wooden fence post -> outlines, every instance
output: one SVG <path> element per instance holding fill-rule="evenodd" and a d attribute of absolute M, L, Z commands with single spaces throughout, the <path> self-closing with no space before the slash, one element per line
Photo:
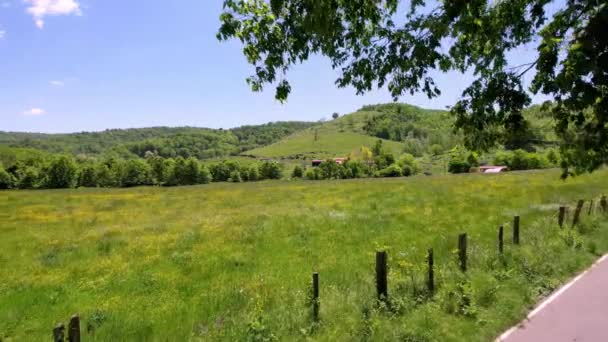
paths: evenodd
<path fill-rule="evenodd" d="M 520 217 L 518 216 L 514 216 L 513 223 L 513 243 L 517 245 L 519 245 L 520 241 Z"/>
<path fill-rule="evenodd" d="M 576 207 L 573 219 L 572 225 L 573 227 L 577 224 L 579 223 L 580 213 L 584 204 L 584 200 L 579 200 Z"/>
<path fill-rule="evenodd" d="M 376 251 L 376 286 L 378 298 L 380 300 L 388 300 L 388 287 L 387 278 L 388 274 L 387 269 L 387 251 Z"/>
<path fill-rule="evenodd" d="M 428 289 L 431 294 L 433 293 L 435 288 L 434 281 L 434 261 L 433 250 L 431 247 L 428 251 Z"/>
<path fill-rule="evenodd" d="M 458 240 L 458 254 L 460 263 L 460 267 L 463 272 L 466 272 L 467 268 L 467 233 L 463 233 L 459 235 Z"/>
<path fill-rule="evenodd" d="M 608 201 L 606 196 L 605 195 L 601 197 L 600 204 L 603 213 L 608 213 Z"/>
<path fill-rule="evenodd" d="M 566 207 L 564 206 L 560 206 L 559 209 L 558 223 L 561 229 L 563 227 L 564 219 L 565 219 Z"/>
<path fill-rule="evenodd" d="M 56 342 L 64 342 L 65 334 L 65 327 L 63 323 L 59 323 L 53 330 L 53 341 Z"/>
<path fill-rule="evenodd" d="M 317 272 L 314 272 L 312 276 L 312 285 L 313 315 L 313 319 L 316 323 L 319 319 L 319 311 L 320 307 L 319 294 L 319 276 Z"/>
<path fill-rule="evenodd" d="M 592 213 L 593 206 L 594 202 L 595 201 L 591 200 L 589 206 L 588 211 L 588 215 L 589 217 Z"/>
<path fill-rule="evenodd" d="M 78 315 L 73 315 L 69 323 L 68 328 L 68 341 L 71 342 L 80 342 L 80 320 Z"/>
<path fill-rule="evenodd" d="M 498 250 L 500 254 L 503 254 L 503 248 L 504 244 L 503 235 L 503 230 L 504 232 L 503 226 L 501 226 L 499 227 L 498 238 Z"/>

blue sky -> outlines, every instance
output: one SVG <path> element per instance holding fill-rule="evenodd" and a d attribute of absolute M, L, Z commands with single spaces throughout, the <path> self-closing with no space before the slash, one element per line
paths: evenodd
<path fill-rule="evenodd" d="M 325 58 L 316 57 L 294 68 L 288 76 L 293 91 L 286 105 L 274 101 L 274 88 L 270 87 L 263 93 L 251 93 L 244 80 L 253 71 L 243 58 L 239 42 L 219 43 L 215 37 L 223 0 L 150 1 L 146 0 L 0 0 L 0 131 L 71 132 L 135 127 L 187 125 L 218 128 L 287 120 L 316 120 L 329 117 L 333 112 L 350 113 L 365 104 L 393 101 L 384 88 L 359 97 L 352 88 L 338 89 L 334 84 L 337 75 Z M 435 73 L 436 79 L 443 92 L 441 97 L 430 100 L 422 94 L 401 97 L 400 101 L 430 108 L 442 108 L 455 102 L 463 89 L 473 78 L 469 75 Z M 526 47 L 511 54 L 511 63 L 515 65 L 533 61 L 534 47 Z"/>

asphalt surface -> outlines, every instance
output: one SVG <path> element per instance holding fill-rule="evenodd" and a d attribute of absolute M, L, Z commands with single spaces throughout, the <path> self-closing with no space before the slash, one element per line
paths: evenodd
<path fill-rule="evenodd" d="M 532 311 L 525 320 L 499 337 L 496 341 L 513 342 L 574 342 L 608 342 L 608 254 L 597 262 L 589 269 L 555 292 Z"/>

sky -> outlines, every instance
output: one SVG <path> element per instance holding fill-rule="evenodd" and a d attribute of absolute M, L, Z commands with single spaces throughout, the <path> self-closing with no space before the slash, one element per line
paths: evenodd
<path fill-rule="evenodd" d="M 334 83 L 338 75 L 326 58 L 315 56 L 303 64 L 295 66 L 287 76 L 293 88 L 287 103 L 281 104 L 274 99 L 274 87 L 268 85 L 262 93 L 252 93 L 244 79 L 254 71 L 242 55 L 240 42 L 218 42 L 216 37 L 223 0 L 189 0 L 167 1 L 131 0 L 0 0 L 0 131 L 63 132 L 97 131 L 112 128 L 126 128 L 160 126 L 189 126 L 225 128 L 276 121 L 300 120 L 313 121 L 330 117 L 333 112 L 348 114 L 367 104 L 392 102 L 387 89 L 379 89 L 361 96 L 352 88 L 338 89 Z M 444 108 L 455 103 L 462 91 L 474 78 L 469 74 L 434 72 L 434 76 L 442 91 L 442 96 L 430 100 L 423 94 L 401 97 L 399 101 L 427 108 Z M 534 46 L 528 46 L 510 54 L 510 63 L 515 66 L 534 60 Z M 544 100 L 536 97 L 534 103 Z"/>

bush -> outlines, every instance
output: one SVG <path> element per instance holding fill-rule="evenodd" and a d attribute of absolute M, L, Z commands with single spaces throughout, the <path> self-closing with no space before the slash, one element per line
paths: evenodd
<path fill-rule="evenodd" d="M 147 163 L 140 159 L 133 159 L 126 162 L 122 179 L 122 185 L 126 187 L 138 186 L 143 185 L 148 185 L 152 184 L 151 167 Z"/>
<path fill-rule="evenodd" d="M 240 172 L 237 170 L 233 170 L 230 174 L 230 176 L 229 181 L 231 182 L 238 183 L 242 182 L 242 178 Z"/>
<path fill-rule="evenodd" d="M 368 167 L 360 161 L 348 160 L 343 165 L 343 167 L 350 170 L 349 174 L 351 175 L 351 178 L 360 178 L 365 176 L 366 175 L 366 171 Z"/>
<path fill-rule="evenodd" d="M 410 154 L 406 153 L 405 152 L 399 159 L 397 163 L 402 169 L 402 171 L 403 175 L 408 176 L 416 174 L 420 171 L 420 167 L 414 156 Z"/>
<path fill-rule="evenodd" d="M 309 180 L 314 180 L 316 179 L 316 175 L 313 169 L 307 169 L 305 173 L 305 178 Z"/>
<path fill-rule="evenodd" d="M 403 176 L 409 177 L 410 176 L 414 174 L 412 168 L 408 165 L 406 165 L 402 167 L 402 172 Z"/>
<path fill-rule="evenodd" d="M 17 183 L 18 187 L 22 189 L 34 189 L 39 187 L 40 183 L 40 176 L 37 169 L 31 166 L 27 166 L 20 174 Z"/>
<path fill-rule="evenodd" d="M 77 185 L 78 177 L 78 167 L 72 157 L 62 155 L 53 159 L 45 173 L 45 187 L 50 188 L 72 188 Z"/>
<path fill-rule="evenodd" d="M 259 169 L 257 165 L 255 165 L 250 167 L 249 166 L 248 175 L 248 180 L 251 181 L 255 181 L 259 180 L 260 176 L 259 175 Z"/>
<path fill-rule="evenodd" d="M 96 187 L 97 185 L 97 177 L 96 170 L 94 165 L 85 165 L 81 170 L 78 185 L 82 187 Z"/>
<path fill-rule="evenodd" d="M 330 159 L 328 159 L 320 164 L 317 168 L 316 170 L 318 170 L 319 174 L 319 178 L 317 179 L 336 179 L 340 178 L 340 167 L 334 160 Z"/>
<path fill-rule="evenodd" d="M 263 179 L 281 179 L 283 174 L 283 171 L 282 164 L 279 163 L 274 161 L 265 161 L 260 167 L 260 178 Z"/>
<path fill-rule="evenodd" d="M 401 177 L 403 174 L 402 169 L 399 165 L 395 164 L 392 164 L 386 168 L 379 171 L 379 175 L 382 177 Z"/>
<path fill-rule="evenodd" d="M 292 178 L 302 178 L 304 173 L 302 167 L 298 165 L 296 165 L 293 170 L 292 174 Z"/>
<path fill-rule="evenodd" d="M 206 166 L 201 166 L 199 174 L 198 183 L 201 184 L 207 184 L 211 182 L 212 180 L 212 176 L 209 170 Z"/>
<path fill-rule="evenodd" d="M 450 160 L 448 164 L 448 172 L 453 173 L 468 173 L 471 167 L 471 166 L 467 161 L 459 159 L 450 159 Z"/>
<path fill-rule="evenodd" d="M 434 144 L 430 146 L 429 151 L 433 156 L 437 156 L 441 154 L 443 151 L 443 149 L 441 145 L 437 144 Z"/>
<path fill-rule="evenodd" d="M 103 187 L 108 187 L 116 185 L 116 179 L 115 179 L 113 174 L 109 168 L 106 164 L 98 164 L 95 170 L 97 187 L 98 186 Z"/>
<path fill-rule="evenodd" d="M 12 174 L 8 173 L 4 168 L 0 166 L 0 189 L 10 189 L 14 187 L 15 185 L 15 180 Z"/>

